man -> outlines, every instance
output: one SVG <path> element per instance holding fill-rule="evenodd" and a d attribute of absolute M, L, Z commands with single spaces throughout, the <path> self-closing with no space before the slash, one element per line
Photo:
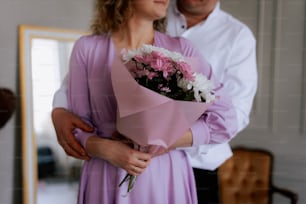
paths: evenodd
<path fill-rule="evenodd" d="M 230 15 L 220 9 L 220 4 L 218 0 L 178 0 L 173 2 L 172 6 L 169 7 L 168 20 L 168 34 L 176 36 L 182 36 L 192 41 L 202 54 L 205 59 L 211 64 L 213 72 L 217 79 L 222 82 L 232 99 L 238 118 L 238 131 L 242 130 L 249 124 L 249 116 L 257 87 L 256 48 L 256 43 L 252 33 L 248 27 Z M 218 180 L 216 170 L 222 163 L 232 155 L 229 144 L 219 144 L 221 145 L 212 146 L 205 155 L 191 159 L 194 169 L 195 177 L 197 185 L 199 203 L 218 203 Z M 204 145 L 198 149 L 192 149 L 188 155 L 193 155 L 206 150 Z"/>
<path fill-rule="evenodd" d="M 220 9 L 220 4 L 218 0 L 178 0 L 171 2 L 168 14 L 168 34 L 175 36 L 182 36 L 192 41 L 212 67 L 215 76 L 225 87 L 231 97 L 237 112 L 239 132 L 249 124 L 249 114 L 251 110 L 253 99 L 256 92 L 257 86 L 256 53 L 256 44 L 252 33 L 249 28 L 239 21 Z M 191 163 L 194 167 L 195 177 L 197 184 L 199 203 L 218 203 L 218 184 L 217 175 L 215 170 L 227 159 L 232 155 L 229 144 L 221 144 L 217 145 L 204 145 L 198 148 L 189 148 L 185 149 L 190 159 Z M 75 140 L 71 132 L 76 127 L 82 128 L 88 132 L 92 129 L 85 124 L 76 117 L 62 108 L 55 108 L 52 114 L 53 121 L 57 132 L 58 140 L 68 155 L 83 159 L 89 159 L 86 153 L 83 149 Z M 58 93 L 53 104 L 64 104 L 60 107 L 67 107 L 64 100 L 62 103 L 60 100 L 65 99 L 65 93 L 63 91 Z M 58 95 L 64 94 L 62 97 Z"/>

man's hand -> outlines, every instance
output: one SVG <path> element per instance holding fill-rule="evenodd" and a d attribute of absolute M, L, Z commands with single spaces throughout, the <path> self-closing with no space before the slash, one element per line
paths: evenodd
<path fill-rule="evenodd" d="M 58 142 L 62 147 L 66 153 L 68 155 L 76 158 L 85 160 L 89 160 L 90 158 L 83 147 L 81 145 L 76 139 L 74 135 L 73 136 L 73 131 L 75 128 L 79 128 L 83 130 L 83 131 L 92 132 L 93 128 L 91 127 L 82 120 L 77 116 L 74 114 L 63 108 L 55 108 L 52 112 L 52 118 L 53 124 L 55 128 Z"/>

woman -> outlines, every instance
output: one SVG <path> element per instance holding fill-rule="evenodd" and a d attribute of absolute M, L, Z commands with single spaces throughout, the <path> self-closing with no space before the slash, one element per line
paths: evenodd
<path fill-rule="evenodd" d="M 74 130 L 75 135 L 91 156 L 91 160 L 85 161 L 81 176 L 78 203 L 95 204 L 125 203 L 136 204 L 150 203 L 155 204 L 193 204 L 197 203 L 195 183 L 192 169 L 184 152 L 174 148 L 209 143 L 214 143 L 226 141 L 234 135 L 236 127 L 236 118 L 230 102 L 223 94 L 220 88 L 217 94 L 223 97 L 215 103 L 202 116 L 172 147 L 172 150 L 161 155 L 153 157 L 149 154 L 134 150 L 121 141 L 112 139 L 112 135 L 116 132 L 115 126 L 116 118 L 116 103 L 111 82 L 110 71 L 114 58 L 124 49 L 132 49 L 137 48 L 143 44 L 150 44 L 179 52 L 188 57 L 196 57 L 200 56 L 188 41 L 182 38 L 172 38 L 160 32 L 164 30 L 165 17 L 169 0 L 97 0 L 96 5 L 97 12 L 92 25 L 93 35 L 81 37 L 75 44 L 71 57 L 69 76 L 68 101 L 70 110 L 80 116 L 95 128 L 94 133 L 86 133 L 79 129 Z M 127 173 L 137 176 L 137 181 L 132 191 L 126 197 L 126 187 L 119 188 L 118 185 Z M 205 66 L 203 72 L 211 76 L 211 70 Z M 216 137 L 217 133 L 222 136 Z"/>

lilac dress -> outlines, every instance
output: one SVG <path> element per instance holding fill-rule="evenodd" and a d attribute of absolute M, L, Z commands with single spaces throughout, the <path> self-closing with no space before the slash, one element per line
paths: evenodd
<path fill-rule="evenodd" d="M 178 150 L 173 150 L 166 154 L 153 158 L 148 168 L 138 177 L 133 189 L 127 196 L 125 196 L 127 188 L 125 184 L 119 188 L 118 185 L 125 175 L 125 170 L 113 166 L 109 162 L 99 158 L 92 158 L 84 163 L 80 180 L 78 204 L 143 204 L 147 203 L 152 204 L 197 204 L 197 198 L 195 182 L 192 168 L 184 151 Z M 76 42 L 71 56 L 69 76 L 68 97 L 69 109 L 80 116 L 95 127 L 95 134 L 100 137 L 108 138 L 115 131 L 116 111 L 116 102 L 111 83 L 110 71 L 113 60 L 117 53 L 110 36 L 106 35 L 85 36 L 81 38 Z M 193 135 L 193 145 L 197 145 L 210 143 L 214 141 L 225 141 L 232 137 L 236 130 L 236 117 L 229 99 L 224 95 L 221 100 L 213 104 L 191 128 Z M 198 53 L 188 41 L 182 38 L 173 38 L 159 32 L 155 32 L 154 45 L 160 47 L 179 52 L 186 56 L 193 56 L 200 57 Z M 90 134 L 86 133 L 76 128 L 75 135 L 84 147 Z M 203 60 L 203 72 L 210 77 L 212 77 L 210 68 Z M 223 96 L 222 89 L 218 89 L 218 94 Z"/>

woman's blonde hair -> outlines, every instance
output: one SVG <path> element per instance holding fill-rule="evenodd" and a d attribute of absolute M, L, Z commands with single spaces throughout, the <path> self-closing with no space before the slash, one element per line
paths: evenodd
<path fill-rule="evenodd" d="M 95 9 L 93 20 L 91 25 L 91 29 L 94 34 L 99 34 L 111 32 L 119 30 L 121 26 L 127 23 L 127 21 L 132 14 L 132 0 L 96 0 Z M 162 32 L 166 32 L 166 18 L 162 18 L 154 21 L 153 24 L 155 30 Z"/>

